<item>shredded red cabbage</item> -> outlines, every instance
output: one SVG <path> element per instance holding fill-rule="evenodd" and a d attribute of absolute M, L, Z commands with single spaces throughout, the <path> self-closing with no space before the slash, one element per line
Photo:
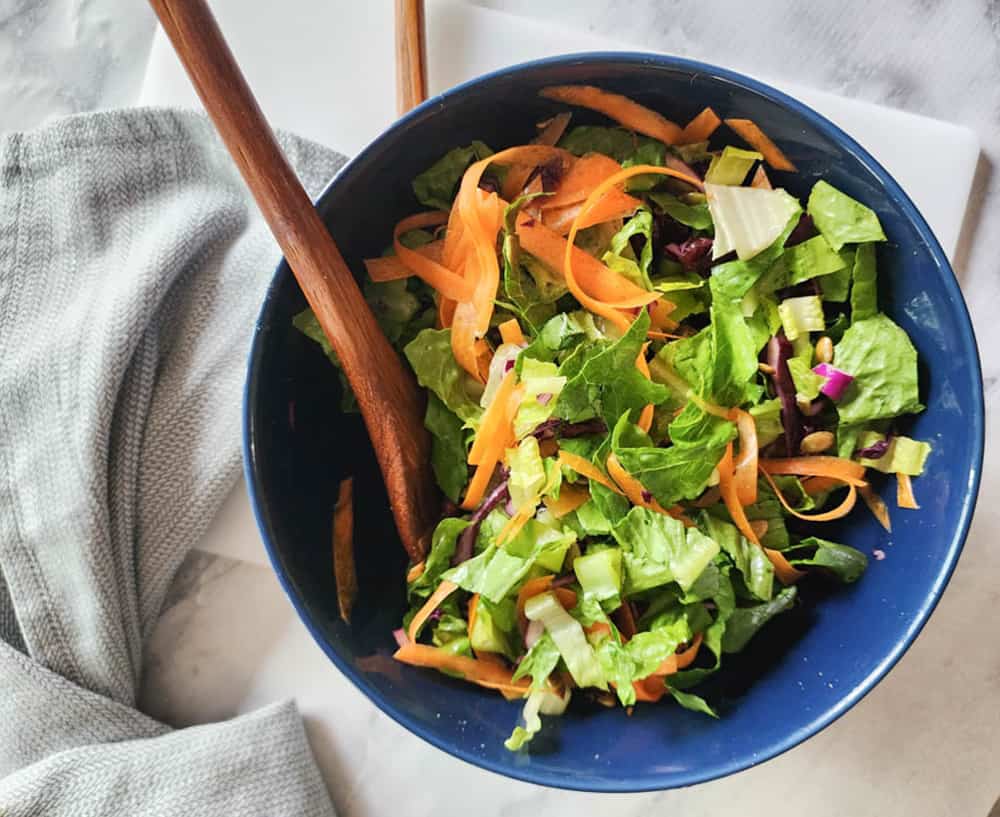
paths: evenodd
<path fill-rule="evenodd" d="M 877 441 L 866 447 L 859 449 L 855 452 L 856 456 L 865 459 L 879 459 L 887 453 L 891 442 L 891 437 L 886 437 L 885 439 Z"/>
<path fill-rule="evenodd" d="M 802 213 L 797 224 L 787 238 L 784 247 L 790 247 L 799 244 L 818 234 L 818 232 L 814 225 L 812 218 L 808 213 Z"/>
<path fill-rule="evenodd" d="M 460 564 L 472 557 L 476 539 L 483 520 L 496 507 L 507 500 L 509 495 L 507 475 L 504 471 L 502 480 L 486 497 L 470 518 L 470 523 L 459 535 L 452 561 L 453 566 Z"/>
<path fill-rule="evenodd" d="M 713 239 L 706 237 L 689 238 L 680 244 L 672 243 L 666 245 L 665 250 L 682 264 L 685 270 L 696 271 L 703 267 L 707 267 L 711 260 L 710 255 L 713 244 Z"/>
<path fill-rule="evenodd" d="M 803 435 L 803 420 L 796 401 L 796 390 L 788 366 L 788 359 L 792 356 L 794 349 L 781 330 L 769 340 L 767 348 L 767 362 L 773 371 L 772 378 L 777 395 L 781 402 L 781 417 L 785 435 L 786 452 L 788 456 L 798 456 Z"/>
<path fill-rule="evenodd" d="M 575 423 L 570 423 L 557 418 L 550 418 L 539 425 L 532 433 L 539 441 L 557 438 L 555 437 L 572 438 L 592 434 L 607 433 L 607 427 L 603 420 L 598 418 Z"/>

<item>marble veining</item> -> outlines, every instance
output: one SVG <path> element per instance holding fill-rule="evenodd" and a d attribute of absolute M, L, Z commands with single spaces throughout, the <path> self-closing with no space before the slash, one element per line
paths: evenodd
<path fill-rule="evenodd" d="M 296 695 L 315 751 L 342 817 L 372 817 L 386 812 L 441 817 L 477 812 L 492 815 L 668 814 L 703 817 L 739 812 L 743 817 L 795 815 L 988 815 L 1000 791 L 1000 620 L 994 613 L 1000 606 L 1000 552 L 991 539 L 1000 526 L 1000 473 L 988 456 L 979 507 L 968 544 L 948 591 L 921 637 L 889 676 L 850 713 L 804 745 L 760 767 L 693 789 L 655 794 L 602 796 L 547 790 L 497 777 L 438 753 L 381 714 L 331 666 L 309 639 L 268 568 L 195 552 L 185 561 L 148 649 L 141 704 L 147 712 L 178 727 L 228 717 L 272 701 L 294 667 Z M 921 0 L 795 4 L 773 0 L 744 5 L 714 0 L 551 0 L 479 0 L 480 5 L 578 27 L 642 45 L 965 124 L 978 132 L 984 149 L 956 264 L 983 352 L 988 406 L 997 398 L 1000 367 L 993 356 L 1000 330 L 993 316 L 1000 289 L 996 224 L 1000 224 L 1000 194 L 995 166 L 1000 157 L 1000 2 Z M 66 113 L 131 103 L 138 89 L 154 23 L 144 3 L 133 0 L 0 0 L 0 106 L 3 129 L 25 128 Z M 996 438 L 998 414 L 987 412 L 988 449 Z"/>

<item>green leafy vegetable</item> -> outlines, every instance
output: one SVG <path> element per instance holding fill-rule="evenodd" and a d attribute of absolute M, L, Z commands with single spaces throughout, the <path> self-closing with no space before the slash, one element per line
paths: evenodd
<path fill-rule="evenodd" d="M 789 281 L 793 285 L 821 276 L 826 276 L 846 268 L 847 264 L 840 254 L 834 250 L 822 235 L 818 235 L 801 243 L 785 249 L 785 258 L 789 271 Z"/>
<path fill-rule="evenodd" d="M 855 376 L 837 406 L 841 423 L 855 424 L 917 412 L 923 408 L 919 400 L 918 387 L 917 354 L 906 333 L 885 315 L 879 314 L 873 317 L 853 323 L 835 348 L 836 367 Z"/>
<path fill-rule="evenodd" d="M 824 568 L 845 583 L 852 583 L 859 579 L 867 567 L 867 557 L 861 552 L 851 547 L 815 537 L 804 538 L 788 555 L 789 561 L 794 565 L 800 567 L 810 566 Z"/>
<path fill-rule="evenodd" d="M 514 449 L 508 453 L 508 463 L 510 471 L 508 481 L 511 503 L 517 512 L 530 503 L 537 503 L 539 493 L 546 482 L 546 470 L 541 456 L 538 441 L 534 436 L 528 436 Z"/>
<path fill-rule="evenodd" d="M 844 244 L 886 240 L 877 215 L 869 208 L 838 190 L 828 183 L 822 180 L 814 185 L 808 201 L 807 210 L 817 228 L 832 248 L 839 251 Z"/>
<path fill-rule="evenodd" d="M 651 192 L 646 196 L 659 211 L 668 215 L 680 223 L 700 231 L 710 231 L 713 226 L 712 218 L 707 204 L 686 204 L 674 195 L 664 192 Z"/>
<path fill-rule="evenodd" d="M 808 363 L 804 362 L 802 358 L 793 357 L 788 359 L 788 367 L 796 389 L 798 399 L 806 401 L 814 400 L 819 396 L 820 390 L 826 379 L 812 371 Z"/>
<path fill-rule="evenodd" d="M 932 450 L 930 444 L 899 435 L 892 438 L 884 455 L 877 459 L 858 458 L 862 465 L 873 468 L 884 473 L 901 473 L 913 476 L 922 475 L 927 458 Z M 858 439 L 857 448 L 866 448 L 886 437 L 876 432 L 871 432 Z"/>
<path fill-rule="evenodd" d="M 794 341 L 801 336 L 805 336 L 814 331 L 822 331 L 825 327 L 825 321 L 821 299 L 817 296 L 811 295 L 789 298 L 785 299 L 779 306 L 779 313 L 786 336 L 790 341 Z"/>
<path fill-rule="evenodd" d="M 735 250 L 740 260 L 748 260 L 771 246 L 786 229 L 792 219 L 797 219 L 802 210 L 799 202 L 783 190 L 772 190 L 738 187 L 706 183 L 705 188 L 710 211 L 715 228 L 715 238 L 713 246 L 713 258 L 719 258 Z"/>
<path fill-rule="evenodd" d="M 405 347 L 404 352 L 421 386 L 431 390 L 447 408 L 467 423 L 471 422 L 478 423 L 482 413 L 481 405 L 469 394 L 469 377 L 459 366 L 451 351 L 451 329 L 424 329 Z"/>
<path fill-rule="evenodd" d="M 877 303 L 876 255 L 874 243 L 859 245 L 856 251 L 852 277 L 853 281 L 850 298 L 852 317 L 854 321 L 862 321 L 875 316 L 878 312 Z"/>
<path fill-rule="evenodd" d="M 668 690 L 676 702 L 686 709 L 701 713 L 717 719 L 718 715 L 716 713 L 703 698 L 695 694 L 682 691 L 668 686 Z"/>
<path fill-rule="evenodd" d="M 419 578 L 409 584 L 407 591 L 410 601 L 427 598 L 438 585 L 443 574 L 448 570 L 455 551 L 458 536 L 470 524 L 465 520 L 447 516 L 439 522 L 432 537 L 431 546 L 425 561 L 424 571 Z"/>
<path fill-rule="evenodd" d="M 565 611 L 551 592 L 545 592 L 530 598 L 525 605 L 524 612 L 529 621 L 541 621 L 554 642 L 569 672 L 578 686 L 592 686 L 606 691 L 607 685 L 603 672 L 592 647 L 587 640 L 580 623 Z"/>
<path fill-rule="evenodd" d="M 653 224 L 652 214 L 648 209 L 640 208 L 612 238 L 609 250 L 603 256 L 603 262 L 611 268 L 645 289 L 652 289 L 649 275 L 653 254 L 653 240 L 652 236 Z M 640 236 L 644 239 L 640 254 L 637 259 L 630 242 L 634 236 Z"/>
<path fill-rule="evenodd" d="M 622 551 L 617 548 L 603 548 L 589 551 L 586 555 L 578 557 L 573 563 L 573 570 L 584 592 L 590 594 L 599 601 L 618 598 L 622 584 Z"/>
<path fill-rule="evenodd" d="M 600 344 L 593 353 L 587 356 L 577 372 L 571 374 L 556 407 L 555 414 L 568 420 L 580 419 L 580 407 L 596 406 L 610 428 L 625 413 L 638 413 L 645 405 L 662 403 L 670 393 L 664 386 L 647 379 L 636 367 L 636 360 L 645 341 L 650 322 L 648 314 L 643 310 L 625 334 L 617 342 Z M 564 371 L 565 363 L 559 374 L 568 374 L 573 370 Z"/>
<path fill-rule="evenodd" d="M 412 185 L 414 193 L 419 202 L 424 206 L 444 210 L 450 209 L 463 174 L 473 162 L 488 157 L 494 153 L 486 144 L 474 140 L 469 146 L 452 149 L 423 173 L 414 178 Z"/>
<path fill-rule="evenodd" d="M 625 569 L 625 591 L 627 595 L 674 581 L 684 590 L 691 587 L 719 551 L 719 545 L 695 528 L 686 528 L 679 520 L 641 507 L 633 507 L 622 521 L 611 532 L 621 547 Z"/>
<path fill-rule="evenodd" d="M 467 452 L 465 441 L 464 425 L 461 419 L 447 408 L 433 392 L 429 397 L 425 417 L 425 425 L 432 435 L 432 445 L 431 462 L 437 483 L 448 498 L 457 503 L 468 479 Z"/>
<path fill-rule="evenodd" d="M 777 615 L 790 609 L 794 604 L 797 592 L 794 586 L 783 588 L 771 601 L 762 604 L 735 609 L 730 616 L 722 640 L 722 651 L 729 653 L 741 652 L 752 637 L 758 633 L 761 628 Z"/>
<path fill-rule="evenodd" d="M 747 589 L 759 600 L 768 602 L 773 596 L 774 569 L 762 548 L 744 538 L 734 525 L 716 518 L 706 512 L 699 515 L 699 522 L 707 535 L 711 537 L 732 560 L 735 566 L 742 576 Z"/>
<path fill-rule="evenodd" d="M 726 146 L 721 153 L 713 157 L 705 176 L 705 182 L 717 185 L 738 185 L 742 184 L 754 164 L 763 158 L 760 153 L 730 146 Z"/>
<path fill-rule="evenodd" d="M 560 653 L 550 634 L 543 633 L 518 664 L 512 676 L 512 680 L 516 681 L 524 677 L 532 677 L 531 691 L 544 688 L 546 682 L 552 672 L 556 667 L 560 659 Z"/>

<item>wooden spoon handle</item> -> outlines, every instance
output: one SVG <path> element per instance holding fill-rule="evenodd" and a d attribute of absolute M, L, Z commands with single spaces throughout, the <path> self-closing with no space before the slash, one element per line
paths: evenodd
<path fill-rule="evenodd" d="M 433 488 L 429 478 L 429 442 L 423 422 L 424 397 L 379 328 L 348 267 L 277 142 L 204 0 L 149 0 L 206 108 L 270 227 L 322 329 L 333 346 L 357 398 L 382 469 L 403 544 L 414 558 L 419 556 L 433 516 Z"/>
<path fill-rule="evenodd" d="M 396 75 L 397 97 L 397 112 L 401 116 L 424 101 L 426 97 L 425 44 L 424 29 L 424 0 L 395 0 Z"/>

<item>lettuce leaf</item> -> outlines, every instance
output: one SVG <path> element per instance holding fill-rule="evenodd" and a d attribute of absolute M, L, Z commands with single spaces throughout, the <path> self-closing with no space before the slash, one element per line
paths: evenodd
<path fill-rule="evenodd" d="M 762 548 L 752 543 L 740 534 L 739 530 L 734 525 L 703 512 L 699 517 L 698 522 L 708 536 L 712 538 L 731 559 L 743 578 L 744 583 L 751 594 L 761 601 L 767 601 L 772 598 L 774 585 L 774 569 Z"/>
<path fill-rule="evenodd" d="M 419 202 L 427 207 L 444 210 L 450 210 L 463 174 L 474 161 L 481 160 L 493 154 L 492 150 L 482 142 L 474 141 L 469 146 L 455 148 L 451 150 L 424 172 L 415 177 L 412 183 L 414 193 Z"/>
<path fill-rule="evenodd" d="M 404 353 L 416 375 L 419 384 L 433 392 L 447 408 L 467 423 L 477 423 L 481 416 L 482 409 L 477 401 L 471 397 L 467 389 L 469 378 L 456 362 L 451 347 L 451 329 L 424 329 L 404 349 Z"/>
<path fill-rule="evenodd" d="M 668 690 L 676 702 L 686 709 L 702 713 L 717 719 L 719 717 L 709 704 L 701 697 L 695 694 L 681 691 L 670 686 Z"/>
<path fill-rule="evenodd" d="M 711 340 L 709 362 L 710 377 L 706 396 L 723 406 L 737 406 L 749 400 L 751 379 L 757 375 L 758 369 L 757 353 L 759 348 L 739 306 L 721 299 L 714 299 L 711 309 Z"/>
<path fill-rule="evenodd" d="M 613 528 L 612 535 L 621 547 L 625 571 L 625 595 L 676 581 L 683 590 L 689 589 L 719 552 L 719 545 L 696 528 L 686 528 L 679 520 L 641 507 L 633 507 L 622 521 Z"/>
<path fill-rule="evenodd" d="M 643 310 L 626 333 L 618 340 L 612 343 L 603 342 L 595 346 L 595 351 L 568 367 L 570 358 L 560 368 L 560 375 L 569 375 L 556 407 L 555 415 L 571 421 L 584 418 L 590 406 L 595 406 L 609 427 L 613 426 L 623 414 L 636 415 L 645 405 L 662 403 L 669 395 L 669 389 L 648 379 L 636 367 L 636 360 L 645 342 L 650 320 L 647 312 Z"/>
<path fill-rule="evenodd" d="M 784 255 L 789 271 L 789 283 L 795 285 L 816 277 L 829 275 L 847 267 L 845 259 L 836 251 L 830 245 L 821 234 L 786 249 Z"/>
<path fill-rule="evenodd" d="M 705 182 L 717 185 L 738 185 L 742 184 L 754 164 L 763 158 L 760 153 L 731 146 L 725 146 L 722 152 L 714 156 L 705 175 Z"/>
<path fill-rule="evenodd" d="M 639 286 L 651 291 L 652 287 L 649 275 L 653 256 L 653 240 L 652 236 L 653 224 L 652 212 L 641 207 L 612 238 L 609 250 L 603 256 L 603 262 L 615 271 L 623 275 Z M 638 259 L 633 251 L 630 241 L 635 235 L 645 238 Z"/>
<path fill-rule="evenodd" d="M 603 671 L 593 649 L 587 640 L 580 622 L 571 616 L 560 604 L 551 592 L 545 592 L 530 598 L 525 605 L 524 612 L 529 621 L 541 621 L 555 644 L 571 676 L 579 687 L 591 686 L 606 690 L 607 684 Z"/>
<path fill-rule="evenodd" d="M 625 469 L 639 480 L 664 507 L 669 507 L 682 499 L 692 499 L 700 495 L 725 451 L 725 444 L 719 444 L 723 436 L 729 433 L 724 426 L 714 427 L 712 436 L 706 438 L 704 444 L 672 445 L 668 448 L 654 447 L 649 438 L 623 416 L 612 432 L 612 449 Z"/>
<path fill-rule="evenodd" d="M 707 204 L 688 204 L 683 202 L 675 196 L 666 192 L 651 192 L 646 196 L 649 200 L 660 212 L 664 213 L 680 223 L 699 231 L 710 231 L 713 227 L 712 218 Z"/>
<path fill-rule="evenodd" d="M 851 547 L 815 537 L 807 537 L 786 554 L 793 565 L 800 567 L 808 566 L 824 568 L 845 583 L 852 583 L 858 580 L 867 568 L 868 559 L 863 553 Z"/>
<path fill-rule="evenodd" d="M 567 379 L 558 375 L 558 368 L 555 364 L 536 360 L 532 358 L 526 358 L 518 361 L 519 375 L 524 388 L 524 395 L 515 415 L 514 424 L 515 437 L 522 438 L 551 417 L 556 405 L 556 399 L 565 385 Z M 539 401 L 541 395 L 546 395 L 544 403 Z"/>
<path fill-rule="evenodd" d="M 734 423 L 704 411 L 693 402 L 688 402 L 683 409 L 668 426 L 668 434 L 674 446 L 698 447 L 704 449 L 723 448 L 738 435 Z"/>
<path fill-rule="evenodd" d="M 538 440 L 532 435 L 524 438 L 516 448 L 507 450 L 507 460 L 510 470 L 508 481 L 511 503 L 517 512 L 530 503 L 537 503 L 539 494 L 546 482 L 546 471 L 540 452 Z"/>
<path fill-rule="evenodd" d="M 795 586 L 789 586 L 780 591 L 771 601 L 757 605 L 735 609 L 728 619 L 722 641 L 722 651 L 728 653 L 741 652 L 748 642 L 775 616 L 790 609 L 794 604 L 797 593 Z"/>
<path fill-rule="evenodd" d="M 822 180 L 814 185 L 807 204 L 807 210 L 817 228 L 833 250 L 839 251 L 844 244 L 887 240 L 876 214 L 869 208 L 838 190 L 828 183 Z"/>
<path fill-rule="evenodd" d="M 913 476 L 922 475 L 927 458 L 932 450 L 930 444 L 903 436 L 894 436 L 891 440 L 888 448 L 883 456 L 877 459 L 859 458 L 859 462 L 866 467 L 871 467 L 888 474 L 901 473 Z M 863 436 L 858 442 L 857 448 L 865 448 L 886 436 L 876 433 L 870 433 Z"/>
<path fill-rule="evenodd" d="M 876 256 L 874 244 L 869 243 L 857 246 L 852 276 L 853 281 L 850 298 L 852 320 L 860 321 L 873 317 L 878 313 L 877 300 L 877 287 Z"/>
<path fill-rule="evenodd" d="M 762 402 L 750 408 L 749 412 L 755 420 L 759 448 L 763 448 L 784 434 L 781 418 L 781 404 L 780 399 L 774 398 Z"/>
<path fill-rule="evenodd" d="M 559 142 L 559 146 L 577 156 L 592 152 L 602 153 L 613 158 L 620 163 L 624 163 L 646 144 L 660 144 L 649 137 L 640 136 L 629 130 L 617 127 L 581 125 L 570 129 Z"/>
<path fill-rule="evenodd" d="M 789 341 L 795 341 L 801 336 L 807 337 L 810 332 L 821 331 L 825 328 L 825 319 L 821 299 L 814 295 L 786 298 L 778 307 L 784 332 Z"/>
<path fill-rule="evenodd" d="M 542 634 L 517 665 L 511 679 L 516 681 L 529 675 L 532 679 L 531 690 L 533 691 L 544 688 L 546 681 L 560 660 L 560 653 L 550 634 L 546 632 Z"/>
<path fill-rule="evenodd" d="M 787 362 L 788 368 L 795 386 L 797 398 L 804 401 L 813 401 L 819 396 L 820 389 L 827 379 L 814 373 L 809 366 L 801 357 L 790 357 Z"/>
<path fill-rule="evenodd" d="M 448 570 L 456 548 L 458 536 L 470 524 L 465 520 L 453 517 L 446 517 L 437 524 L 432 537 L 431 546 L 426 558 L 424 571 L 418 579 L 408 585 L 407 594 L 411 604 L 416 599 L 426 599 L 438 585 L 443 574 Z"/>
<path fill-rule="evenodd" d="M 874 420 L 889 418 L 922 410 L 918 390 L 917 353 L 905 331 L 882 313 L 863 320 L 855 321 L 835 347 L 835 359 L 839 368 L 854 376 L 837 407 L 841 422 L 854 425 Z"/>
<path fill-rule="evenodd" d="M 709 208 L 715 229 L 715 238 L 713 246 L 713 258 L 717 259 L 735 250 L 740 260 L 747 261 L 771 246 L 801 212 L 801 207 L 797 199 L 781 189 L 771 190 L 729 186 L 706 183 L 705 188 Z"/>
<path fill-rule="evenodd" d="M 465 441 L 464 424 L 460 418 L 446 407 L 435 393 L 430 393 L 424 423 L 432 436 L 431 462 L 436 481 L 444 494 L 452 501 L 457 503 L 468 479 L 467 452 Z"/>

